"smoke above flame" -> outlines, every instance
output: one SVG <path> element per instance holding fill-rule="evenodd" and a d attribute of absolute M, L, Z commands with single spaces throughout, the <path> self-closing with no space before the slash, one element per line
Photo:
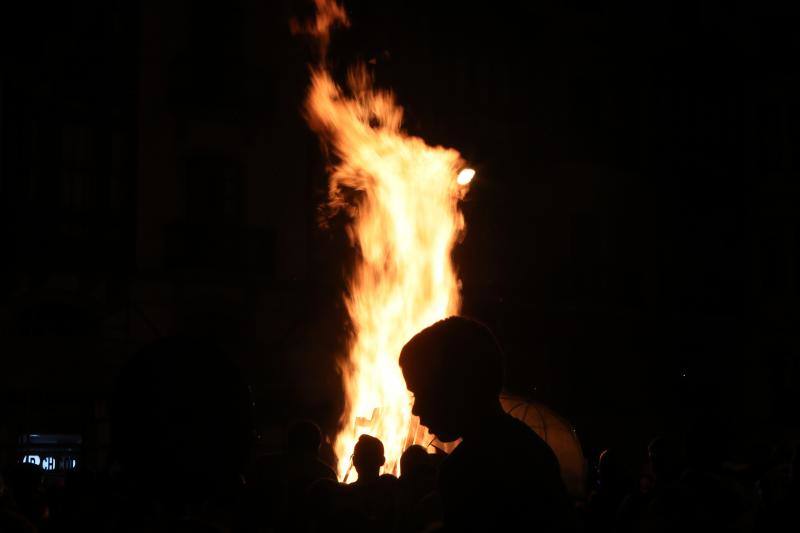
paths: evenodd
<path fill-rule="evenodd" d="M 433 439 L 411 413 L 412 402 L 398 364 L 400 349 L 415 333 L 441 319 L 460 312 L 459 282 L 450 256 L 466 225 L 457 203 L 464 198 L 475 172 L 467 168 L 459 153 L 453 149 L 429 146 L 420 138 L 406 134 L 402 129 L 403 111 L 391 91 L 375 89 L 366 65 L 360 64 L 349 70 L 344 89 L 335 83 L 326 67 L 323 55 L 319 65 L 312 68 L 310 87 L 306 102 L 306 118 L 311 128 L 322 138 L 334 158 L 329 181 L 329 206 L 335 210 L 344 210 L 352 217 L 347 231 L 358 257 L 344 297 L 352 328 L 348 357 L 341 362 L 346 398 L 340 431 L 335 443 L 340 478 L 355 479 L 355 472 L 348 473 L 353 447 L 362 433 L 376 436 L 384 443 L 386 460 L 384 473 L 399 474 L 399 457 L 410 444 L 427 444 Z M 331 0 L 316 0 L 317 19 L 301 28 L 298 23 L 292 26 L 317 38 L 324 52 L 329 41 L 329 29 L 335 24 L 349 23 L 343 7 Z"/>

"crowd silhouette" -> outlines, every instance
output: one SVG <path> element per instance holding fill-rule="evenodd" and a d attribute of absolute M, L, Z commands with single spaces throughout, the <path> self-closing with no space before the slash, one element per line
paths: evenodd
<path fill-rule="evenodd" d="M 593 463 L 594 475 L 587 498 L 578 502 L 567 493 L 554 452 L 532 429 L 504 412 L 499 401 L 504 379 L 503 355 L 489 329 L 475 321 L 453 316 L 419 332 L 404 347 L 398 360 L 414 403 L 413 412 L 443 442 L 461 441 L 447 457 L 414 444 L 402 453 L 399 478 L 381 471 L 386 461 L 383 443 L 373 435 L 362 434 L 354 448 L 349 483 L 340 482 L 331 466 L 321 459 L 320 449 L 325 440 L 319 426 L 311 420 L 297 420 L 288 427 L 282 452 L 253 457 L 250 398 L 235 368 L 212 343 L 176 338 L 162 339 L 139 352 L 120 375 L 115 389 L 112 434 L 115 462 L 106 472 L 81 471 L 68 474 L 62 486 L 46 488 L 39 465 L 13 463 L 0 476 L 0 532 L 71 531 L 100 532 L 312 532 L 335 531 L 409 533 L 439 531 L 638 532 L 697 531 L 795 531 L 800 503 L 800 447 L 777 451 L 744 469 L 730 466 L 715 432 L 701 430 L 680 438 L 667 434 L 651 440 L 639 479 L 629 474 L 618 449 L 605 449 Z"/>

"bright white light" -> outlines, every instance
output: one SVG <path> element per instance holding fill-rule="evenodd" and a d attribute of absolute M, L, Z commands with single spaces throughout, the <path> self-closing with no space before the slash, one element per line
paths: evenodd
<path fill-rule="evenodd" d="M 45 470 L 50 471 L 55 470 L 56 464 L 56 460 L 52 457 L 46 457 L 42 462 L 42 466 L 43 470 Z"/>
<path fill-rule="evenodd" d="M 37 455 L 29 455 L 23 457 L 22 462 L 23 463 L 33 464 L 37 465 L 37 466 L 41 464 L 41 460 L 39 456 Z"/>
<path fill-rule="evenodd" d="M 474 177 L 476 172 L 470 168 L 465 168 L 458 174 L 457 179 L 457 184 L 464 186 L 470 183 Z"/>

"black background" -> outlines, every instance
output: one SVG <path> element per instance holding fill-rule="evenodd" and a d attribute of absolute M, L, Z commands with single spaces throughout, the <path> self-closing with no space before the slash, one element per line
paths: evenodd
<path fill-rule="evenodd" d="M 798 123 L 798 14 L 757 2 L 346 2 L 352 28 L 335 30 L 329 55 L 338 74 L 357 61 L 370 61 L 379 87 L 392 88 L 405 109 L 408 132 L 460 151 L 478 173 L 464 206 L 468 233 L 454 255 L 463 284 L 464 312 L 491 325 L 508 354 L 508 387 L 551 405 L 574 423 L 588 453 L 615 443 L 637 451 L 655 433 L 700 425 L 719 429 L 739 453 L 796 429 L 798 389 L 798 234 L 796 165 Z M 333 432 L 342 398 L 334 359 L 343 353 L 348 331 L 340 297 L 351 256 L 341 218 L 320 229 L 317 208 L 325 201 L 325 157 L 300 115 L 314 46 L 289 32 L 289 19 L 311 16 L 310 3 L 295 1 L 161 2 L 91 1 L 57 6 L 26 4 L 2 7 L 0 286 L 2 319 L 3 461 L 8 461 L 16 434 L 32 431 L 83 432 L 88 452 L 101 464 L 107 450 L 107 400 L 114 376 L 136 347 L 165 334 L 188 332 L 214 336 L 233 355 L 252 387 L 263 444 L 291 416 L 312 416 Z"/>

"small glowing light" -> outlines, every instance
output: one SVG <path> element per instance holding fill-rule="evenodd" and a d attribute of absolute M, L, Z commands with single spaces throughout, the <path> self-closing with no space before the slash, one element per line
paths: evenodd
<path fill-rule="evenodd" d="M 55 470 L 56 465 L 55 460 L 53 457 L 46 457 L 42 462 L 42 469 L 45 470 L 50 471 Z"/>
<path fill-rule="evenodd" d="M 476 172 L 470 168 L 465 168 L 458 174 L 457 179 L 457 184 L 464 186 L 470 183 L 474 177 Z"/>
<path fill-rule="evenodd" d="M 30 455 L 23 457 L 22 462 L 23 463 L 33 464 L 37 465 L 37 466 L 41 464 L 41 460 L 39 456 L 37 455 Z"/>

